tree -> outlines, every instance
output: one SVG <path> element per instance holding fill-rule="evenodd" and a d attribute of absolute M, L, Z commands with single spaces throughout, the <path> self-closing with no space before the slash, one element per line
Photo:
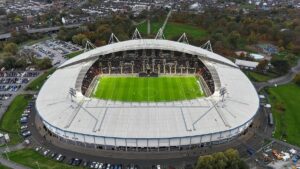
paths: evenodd
<path fill-rule="evenodd" d="M 247 41 L 251 44 L 253 44 L 257 42 L 257 36 L 256 35 L 252 30 L 249 36 L 248 35 Z"/>
<path fill-rule="evenodd" d="M 6 44 L 5 44 L 3 49 L 5 53 L 6 52 L 14 55 L 18 52 L 18 47 L 15 43 L 11 42 Z"/>
<path fill-rule="evenodd" d="M 262 71 L 262 72 L 265 71 L 267 66 L 269 62 L 266 60 L 262 60 L 262 62 L 261 60 L 257 66 L 257 70 Z"/>
<path fill-rule="evenodd" d="M 224 153 L 228 160 L 228 162 L 226 168 L 229 169 L 240 169 L 239 167 L 240 159 L 238 151 L 233 149 L 229 149 L 224 152 Z"/>
<path fill-rule="evenodd" d="M 294 80 L 295 84 L 298 84 L 296 85 L 300 86 L 300 73 L 299 73 L 295 76 Z"/>
<path fill-rule="evenodd" d="M 85 36 L 86 35 L 80 33 L 80 34 L 75 35 L 72 37 L 72 41 L 77 44 L 82 45 L 83 41 L 84 40 L 88 38 Z"/>
<path fill-rule="evenodd" d="M 6 68 L 5 69 L 9 70 L 10 69 L 15 68 L 16 64 L 16 59 L 12 57 L 7 57 L 9 58 L 5 58 L 3 62 L 2 66 Z"/>
<path fill-rule="evenodd" d="M 246 163 L 240 159 L 238 151 L 233 149 L 229 149 L 224 152 L 218 152 L 211 155 L 201 156 L 198 159 L 195 169 L 248 169 L 248 167 Z"/>
<path fill-rule="evenodd" d="M 214 154 L 213 153 L 214 163 L 213 168 L 218 169 L 224 169 L 226 166 L 228 162 L 228 158 L 225 156 L 223 152 L 219 152 Z"/>
<path fill-rule="evenodd" d="M 50 59 L 48 58 L 44 58 L 42 59 L 37 59 L 35 62 L 36 65 L 38 69 L 43 70 L 47 69 L 52 67 L 52 63 Z"/>
<path fill-rule="evenodd" d="M 274 67 L 276 71 L 280 74 L 284 74 L 288 73 L 288 72 L 290 69 L 290 65 L 287 60 L 279 59 L 273 59 L 272 58 L 271 63 Z"/>
<path fill-rule="evenodd" d="M 205 155 L 207 156 L 200 156 L 197 162 L 196 169 L 213 169 L 214 158 L 210 155 Z"/>
<path fill-rule="evenodd" d="M 231 32 L 228 36 L 228 41 L 231 45 L 233 48 L 237 48 L 238 45 L 240 41 L 240 37 L 241 37 L 239 33 L 240 32 L 235 31 Z"/>

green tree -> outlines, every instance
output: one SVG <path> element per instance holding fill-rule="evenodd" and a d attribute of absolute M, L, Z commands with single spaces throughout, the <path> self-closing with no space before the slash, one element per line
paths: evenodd
<path fill-rule="evenodd" d="M 289 69 L 290 71 L 290 65 L 287 60 L 279 59 L 273 59 L 272 58 L 271 63 L 274 67 L 277 73 L 281 74 L 285 74 L 288 73 Z"/>
<path fill-rule="evenodd" d="M 6 67 L 4 68 L 8 70 L 16 67 L 16 59 L 12 57 L 7 57 L 9 58 L 5 58 L 2 64 L 3 67 Z"/>
<path fill-rule="evenodd" d="M 240 159 L 238 151 L 233 149 L 229 149 L 224 152 L 218 152 L 211 155 L 201 156 L 198 158 L 195 169 L 248 169 L 248 167 L 246 163 Z"/>
<path fill-rule="evenodd" d="M 205 155 L 207 156 L 200 156 L 197 162 L 196 169 L 213 169 L 213 166 L 214 160 L 213 156 L 209 155 Z"/>
<path fill-rule="evenodd" d="M 52 67 L 52 63 L 50 59 L 48 58 L 45 58 L 41 59 L 37 59 L 35 62 L 37 68 L 41 70 L 44 70 Z"/>
<path fill-rule="evenodd" d="M 257 42 L 257 34 L 256 36 L 255 32 L 251 31 L 250 35 L 248 36 L 247 41 L 251 44 L 253 44 Z"/>
<path fill-rule="evenodd" d="M 240 159 L 238 151 L 233 149 L 229 149 L 224 152 L 224 153 L 228 160 L 228 162 L 226 168 L 227 169 L 241 169 L 239 168 L 240 160 Z"/>
<path fill-rule="evenodd" d="M 228 160 L 224 153 L 223 152 L 220 152 L 213 154 L 214 161 L 215 161 L 213 166 L 215 166 L 212 168 L 217 169 L 224 169 L 226 166 L 228 162 Z"/>
<path fill-rule="evenodd" d="M 240 36 L 239 32 L 235 31 L 231 32 L 228 36 L 228 41 L 233 48 L 237 48 L 240 41 L 241 36 Z"/>

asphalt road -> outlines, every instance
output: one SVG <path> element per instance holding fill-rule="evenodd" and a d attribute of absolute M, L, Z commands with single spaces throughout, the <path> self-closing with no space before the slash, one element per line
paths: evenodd
<path fill-rule="evenodd" d="M 58 31 L 61 27 L 70 28 L 76 28 L 80 26 L 82 24 L 71 24 L 69 25 L 56 26 L 52 27 L 45 28 L 33 29 L 29 29 L 25 31 L 28 31 L 26 32 L 30 34 L 37 33 L 45 33 L 54 31 Z M 0 40 L 4 39 L 8 39 L 11 38 L 11 33 L 6 33 L 4 34 L 0 34 Z"/>
<path fill-rule="evenodd" d="M 285 75 L 281 76 L 277 78 L 272 79 L 267 82 L 254 82 L 254 86 L 256 87 L 257 91 L 259 91 L 266 87 L 268 87 L 276 85 L 281 85 L 286 84 L 292 81 L 296 75 L 296 74 L 300 73 L 300 60 L 298 60 L 297 65 L 291 68 L 289 72 Z"/>

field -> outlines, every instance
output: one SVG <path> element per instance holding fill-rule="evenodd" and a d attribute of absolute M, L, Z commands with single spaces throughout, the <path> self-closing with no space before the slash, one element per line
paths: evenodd
<path fill-rule="evenodd" d="M 10 160 L 23 165 L 29 167 L 33 169 L 70 169 L 74 168 L 78 169 L 82 169 L 82 167 L 76 167 L 72 166 L 52 160 L 43 156 L 37 152 L 31 149 L 24 149 L 22 150 L 16 151 L 8 153 L 9 158 Z M 6 156 L 4 155 L 3 155 L 4 157 Z M 39 168 L 38 166 L 39 164 Z"/>
<path fill-rule="evenodd" d="M 203 92 L 202 92 L 198 83 L 194 76 L 179 77 L 181 76 L 159 77 L 109 77 L 101 77 L 96 88 L 94 90 L 93 97 L 102 99 L 137 102 L 147 101 L 152 102 L 181 100 L 192 99 L 203 96 Z"/>
<path fill-rule="evenodd" d="M 300 106 L 300 87 L 294 84 L 289 84 L 285 85 L 272 88 L 269 89 L 270 99 L 272 106 L 272 110 L 275 121 L 276 128 L 275 133 L 275 137 L 279 139 L 286 140 L 290 143 L 293 144 L 300 146 L 300 134 L 299 130 L 300 118 L 300 112 L 299 114 Z"/>
<path fill-rule="evenodd" d="M 256 72 L 250 71 L 244 71 L 244 72 L 248 77 L 251 81 L 260 82 L 265 82 L 271 79 L 276 78 L 276 74 L 268 73 L 269 74 L 264 74 Z"/>
<path fill-rule="evenodd" d="M 169 39 L 175 38 L 179 38 L 184 32 L 186 33 L 188 38 L 190 37 L 197 38 L 203 37 L 207 35 L 207 32 L 201 28 L 190 25 L 178 23 L 170 22 L 169 21 L 166 25 L 164 32 L 165 37 Z M 162 22 L 151 22 L 151 34 L 155 36 L 159 29 L 163 24 Z M 139 31 L 144 35 L 148 34 L 147 33 L 147 22 L 144 22 L 138 26 Z"/>
<path fill-rule="evenodd" d="M 22 114 L 24 110 L 27 106 L 32 97 L 31 95 L 19 95 L 14 98 L 14 99 L 3 116 L 0 121 L 0 130 L 5 132 L 9 133 L 10 138 L 11 142 L 10 140 L 9 144 L 16 144 L 22 140 L 22 138 L 19 134 L 20 130 L 20 126 L 18 121 Z"/>

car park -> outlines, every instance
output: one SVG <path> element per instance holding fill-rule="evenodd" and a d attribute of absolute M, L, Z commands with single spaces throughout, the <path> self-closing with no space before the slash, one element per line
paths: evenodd
<path fill-rule="evenodd" d="M 64 56 L 70 53 L 77 51 L 82 50 L 82 48 L 71 43 L 62 41 L 60 40 L 45 40 L 47 41 L 40 42 L 36 44 L 30 46 L 25 50 L 29 50 L 34 53 L 36 57 L 40 58 L 44 58 L 49 57 L 47 58 L 51 59 L 53 65 L 56 66 L 57 66 L 62 62 L 66 60 L 66 58 L 64 58 Z"/>

